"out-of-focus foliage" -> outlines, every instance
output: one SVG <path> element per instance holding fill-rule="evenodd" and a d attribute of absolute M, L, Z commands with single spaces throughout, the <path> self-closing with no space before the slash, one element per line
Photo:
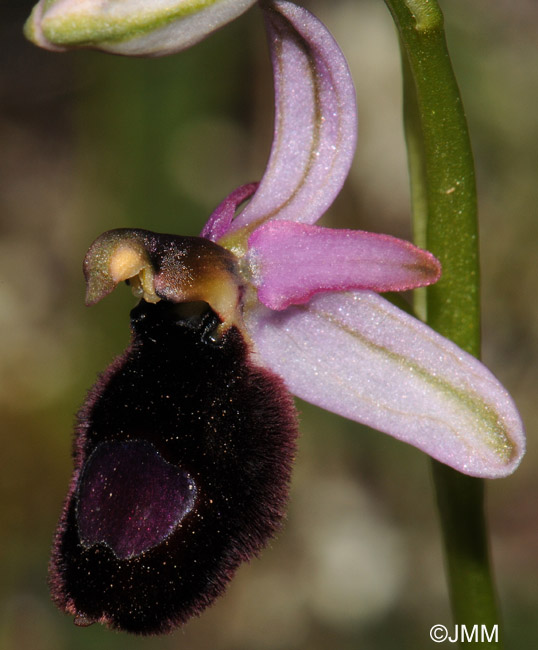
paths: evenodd
<path fill-rule="evenodd" d="M 129 60 L 93 53 L 54 55 L 26 44 L 20 30 L 32 3 L 2 4 L 0 70 L 0 399 L 2 438 L 0 489 L 0 648 L 23 650 L 186 648 L 223 650 L 430 647 L 429 627 L 450 621 L 426 456 L 389 438 L 302 404 L 302 436 L 287 527 L 260 559 L 241 569 L 225 597 L 203 616 L 168 638 L 132 638 L 99 628 L 78 629 L 49 602 L 45 573 L 50 541 L 71 471 L 70 440 L 73 416 L 96 375 L 127 344 L 130 291 L 117 292 L 91 310 L 84 309 L 81 261 L 87 247 L 101 231 L 121 225 L 197 235 L 213 206 L 236 185 L 260 178 L 268 152 L 272 127 L 271 81 L 260 17 L 255 10 L 191 50 L 165 60 Z M 537 241 L 538 94 L 537 7 L 533 1 L 454 0 L 443 3 L 450 48 L 468 115 L 477 163 L 481 216 L 484 326 L 484 359 L 512 393 L 529 428 L 529 454 L 514 477 L 489 485 L 493 553 L 504 610 L 504 632 L 511 647 L 534 648 L 538 599 L 537 453 L 533 441 L 538 414 L 534 388 L 538 385 Z M 356 82 L 360 120 L 358 151 L 352 175 L 330 214 L 333 223 L 410 237 L 405 154 L 400 119 L 400 78 L 397 43 L 390 17 L 382 0 L 319 0 L 308 4 L 332 30 L 348 58 Z"/>

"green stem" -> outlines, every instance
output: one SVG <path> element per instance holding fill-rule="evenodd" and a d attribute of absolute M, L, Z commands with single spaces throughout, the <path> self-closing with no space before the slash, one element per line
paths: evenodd
<path fill-rule="evenodd" d="M 475 356 L 480 356 L 480 323 L 477 215 L 474 165 L 466 121 L 458 88 L 446 46 L 442 14 L 435 0 L 385 0 L 398 28 L 401 45 L 404 80 L 404 117 L 410 174 L 414 229 L 417 244 L 433 252 L 443 264 L 443 277 L 437 284 L 417 296 L 416 311 L 436 330 Z M 454 621 L 471 631 L 474 625 L 486 625 L 489 631 L 498 621 L 495 591 L 490 566 L 488 540 L 484 511 L 484 482 L 461 474 L 432 460 L 434 481 L 441 522 Z M 485 642 L 489 648 L 502 648 L 500 641 L 496 643 Z"/>

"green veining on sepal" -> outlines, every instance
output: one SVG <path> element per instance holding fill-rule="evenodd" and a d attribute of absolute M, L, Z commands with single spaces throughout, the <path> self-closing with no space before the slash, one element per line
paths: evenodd
<path fill-rule="evenodd" d="M 50 1 L 45 4 L 42 19 L 42 32 L 46 39 L 53 44 L 61 46 L 75 45 L 80 46 L 102 43 L 124 42 L 156 30 L 208 8 L 213 5 L 218 4 L 219 0 L 192 0 L 188 5 L 174 6 L 156 11 L 132 12 L 128 14 L 122 13 L 114 19 L 110 20 L 104 12 L 94 16 L 85 14 L 76 16 L 69 12 L 57 15 L 47 16 L 45 11 L 53 7 L 54 1 Z M 25 26 L 25 34 L 33 40 L 30 35 L 35 32 L 31 24 L 34 18 L 35 8 Z"/>
<path fill-rule="evenodd" d="M 425 383 L 433 387 L 447 400 L 452 400 L 481 421 L 482 428 L 476 437 L 487 447 L 494 452 L 501 462 L 507 465 L 514 457 L 517 452 L 516 446 L 510 438 L 502 420 L 492 405 L 486 403 L 480 394 L 472 390 L 465 390 L 453 385 L 441 375 L 435 375 L 417 361 L 392 350 L 360 332 L 347 326 L 331 314 L 315 308 L 298 306 L 299 309 L 309 309 L 351 336 L 375 354 L 382 356 L 390 362 L 408 370 L 410 376 L 420 377 Z M 391 317 L 388 313 L 384 313 L 380 316 L 385 320 Z M 455 436 L 461 439 L 461 434 L 453 430 Z M 357 390 L 359 400 L 361 396 L 360 386 Z M 396 320 L 395 325 L 395 332 L 399 324 Z M 476 446 L 472 451 L 477 452 Z M 446 350 L 442 351 L 447 354 Z"/>

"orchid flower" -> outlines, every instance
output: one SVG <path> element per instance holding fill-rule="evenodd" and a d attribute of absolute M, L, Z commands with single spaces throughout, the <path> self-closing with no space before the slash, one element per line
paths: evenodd
<path fill-rule="evenodd" d="M 223 331 L 232 323 L 239 326 L 262 365 L 282 377 L 291 393 L 322 407 L 385 432 L 470 475 L 493 478 L 509 475 L 520 461 L 525 443 L 519 415 L 505 389 L 480 362 L 377 294 L 429 285 L 440 278 L 440 264 L 431 254 L 395 237 L 358 231 L 330 229 L 313 225 L 325 213 L 342 187 L 353 157 L 356 138 L 355 90 L 343 54 L 322 24 L 306 11 L 290 3 L 277 1 L 265 9 L 274 68 L 276 113 L 274 142 L 262 183 L 245 185 L 232 193 L 212 214 L 200 236 L 215 243 L 235 259 L 230 278 L 216 283 L 218 255 L 202 270 L 189 270 L 195 281 L 187 290 L 182 284 L 183 265 L 159 267 L 151 257 L 169 246 L 165 238 L 136 231 L 112 231 L 96 241 L 85 260 L 90 304 L 106 295 L 121 280 L 143 276 L 144 298 L 177 302 L 205 299 L 221 318 Z M 141 261 L 116 275 L 110 269 L 118 248 L 140 249 Z M 206 244 L 199 240 L 192 257 L 200 257 Z M 214 295 L 209 296 L 198 288 L 211 282 Z M 249 198 L 247 206 L 235 217 L 238 207 Z"/>
<path fill-rule="evenodd" d="M 269 162 L 261 182 L 242 186 L 230 194 L 212 214 L 198 238 L 123 229 L 106 232 L 93 243 L 84 261 L 88 305 L 97 302 L 126 280 L 140 301 L 131 314 L 132 344 L 101 377 L 78 417 L 74 474 L 58 530 L 51 565 L 52 597 L 82 625 L 97 621 L 135 633 L 165 633 L 200 612 L 222 592 L 239 564 L 259 552 L 278 528 L 283 516 L 295 447 L 296 421 L 289 393 L 403 440 L 458 470 L 474 476 L 497 478 L 513 473 L 525 450 L 524 432 L 517 410 L 504 388 L 480 362 L 377 294 L 426 286 L 440 278 L 440 263 L 430 254 L 392 236 L 315 226 L 338 194 L 350 168 L 356 141 L 355 93 L 345 59 L 327 30 L 309 12 L 283 0 L 263 5 L 275 74 L 275 134 Z"/>

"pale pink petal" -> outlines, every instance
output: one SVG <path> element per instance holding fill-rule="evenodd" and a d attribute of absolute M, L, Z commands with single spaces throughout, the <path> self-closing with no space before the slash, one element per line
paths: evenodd
<path fill-rule="evenodd" d="M 354 87 L 345 59 L 337 44 L 324 26 L 306 10 L 289 2 L 277 1 L 262 4 L 265 14 L 274 69 L 275 87 L 275 133 L 269 163 L 258 190 L 247 207 L 232 224 L 232 231 L 271 219 L 280 219 L 314 224 L 331 204 L 338 193 L 347 175 L 354 153 L 356 137 L 356 111 Z"/>
<path fill-rule="evenodd" d="M 202 231 L 200 236 L 212 241 L 216 241 L 227 233 L 239 205 L 252 196 L 258 187 L 258 183 L 250 183 L 239 187 L 235 190 L 218 205 L 206 223 Z"/>
<path fill-rule="evenodd" d="M 375 293 L 358 291 L 344 294 L 323 294 L 316 296 L 306 306 L 293 306 L 281 312 L 274 312 L 260 305 L 245 313 L 245 323 L 261 361 L 284 379 L 290 391 L 303 399 L 392 435 L 421 449 L 428 454 L 464 473 L 485 478 L 497 478 L 513 473 L 523 456 L 525 445 L 523 425 L 509 394 L 485 366 L 424 324 L 403 312 Z"/>
<path fill-rule="evenodd" d="M 368 289 L 379 292 L 406 290 L 434 283 L 439 279 L 441 270 L 439 261 L 430 253 L 416 247 L 410 243 L 390 236 L 361 231 L 332 229 L 286 221 L 271 221 L 256 229 L 249 239 L 249 252 L 247 256 L 254 284 L 258 289 L 258 299 L 270 309 L 281 310 L 292 304 L 306 303 L 315 293 L 356 289 Z"/>

